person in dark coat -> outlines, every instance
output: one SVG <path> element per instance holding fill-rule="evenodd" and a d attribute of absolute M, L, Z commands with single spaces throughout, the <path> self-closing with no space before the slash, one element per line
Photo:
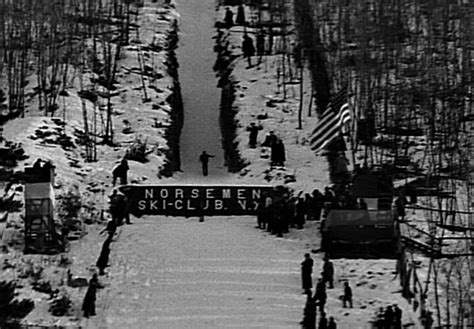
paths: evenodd
<path fill-rule="evenodd" d="M 299 197 L 296 202 L 295 207 L 295 222 L 296 226 L 298 229 L 302 229 L 304 225 L 305 221 L 305 214 L 307 210 L 307 206 L 305 200 L 301 197 Z"/>
<path fill-rule="evenodd" d="M 110 241 L 111 242 L 113 238 L 117 228 L 117 226 L 116 222 L 112 219 L 110 219 L 107 223 L 106 227 L 99 233 L 101 235 L 106 232 L 108 233 L 108 235 L 106 241 Z"/>
<path fill-rule="evenodd" d="M 265 229 L 270 217 L 272 209 L 271 210 L 273 199 L 269 196 L 265 196 L 261 202 L 257 216 L 257 228 L 264 229 Z"/>
<path fill-rule="evenodd" d="M 242 45 L 242 51 L 245 59 L 246 57 L 247 59 L 249 68 L 252 67 L 251 61 L 251 57 L 255 55 L 255 49 L 252 38 L 247 34 L 244 34 Z"/>
<path fill-rule="evenodd" d="M 234 24 L 233 19 L 233 15 L 234 15 L 232 11 L 227 7 L 225 12 L 224 21 L 224 26 L 225 28 L 230 29 Z"/>
<path fill-rule="evenodd" d="M 302 287 L 304 291 L 305 294 L 310 295 L 311 295 L 312 281 L 312 274 L 313 266 L 314 262 L 309 253 L 304 254 L 305 260 L 301 263 L 302 271 Z"/>
<path fill-rule="evenodd" d="M 244 26 L 246 22 L 245 15 L 245 10 L 243 4 L 239 4 L 237 11 L 236 21 L 236 25 Z"/>
<path fill-rule="evenodd" d="M 314 220 L 319 221 L 321 217 L 321 213 L 324 206 L 324 202 L 322 193 L 317 189 L 314 189 L 312 192 L 313 206 Z"/>
<path fill-rule="evenodd" d="M 348 281 L 344 282 L 344 286 L 343 303 L 343 308 L 346 308 L 346 303 L 348 303 L 351 309 L 353 307 L 352 300 L 352 290 L 348 282 L 346 282 Z"/>
<path fill-rule="evenodd" d="M 284 164 L 286 160 L 285 152 L 285 148 L 282 140 L 278 138 L 271 148 L 271 159 L 272 165 L 279 166 L 284 166 Z"/>
<path fill-rule="evenodd" d="M 203 176 L 207 176 L 208 174 L 208 166 L 209 158 L 213 158 L 214 156 L 209 154 L 208 155 L 206 151 L 203 151 L 200 156 L 199 159 L 202 165 L 202 168 Z"/>
<path fill-rule="evenodd" d="M 93 277 L 89 280 L 89 284 L 84 298 L 82 306 L 82 310 L 85 318 L 86 317 L 87 317 L 96 315 L 96 311 L 95 306 L 97 289 L 99 285 L 98 284 L 97 274 L 94 273 Z"/>
<path fill-rule="evenodd" d="M 283 187 L 277 186 L 275 194 L 273 198 L 272 212 L 271 233 L 275 234 L 279 237 L 283 237 L 283 234 L 285 230 L 285 223 L 287 211 L 285 196 L 285 191 Z"/>
<path fill-rule="evenodd" d="M 395 208 L 397 213 L 398 219 L 403 220 L 405 220 L 404 219 L 406 215 L 405 207 L 407 203 L 408 203 L 406 198 L 400 193 L 400 195 L 396 198 L 394 202 L 395 204 Z"/>
<path fill-rule="evenodd" d="M 327 186 L 323 189 L 325 190 L 324 195 L 324 203 L 328 203 L 332 205 L 333 204 L 336 202 L 336 196 L 333 190 L 328 186 Z"/>
<path fill-rule="evenodd" d="M 99 270 L 99 275 L 105 275 L 105 268 L 110 265 L 108 265 L 110 252 L 110 241 L 106 240 L 103 244 L 99 257 L 96 263 L 96 265 Z"/>
<path fill-rule="evenodd" d="M 123 224 L 123 220 L 127 217 L 126 212 L 127 207 L 126 204 L 127 200 L 126 196 L 117 189 L 113 189 L 112 193 L 110 196 L 110 200 L 109 211 L 112 217 L 112 220 L 115 221 L 116 225 L 120 225 L 119 226 Z"/>
<path fill-rule="evenodd" d="M 308 193 L 305 193 L 304 199 L 306 211 L 305 215 L 307 220 L 309 221 L 314 220 L 314 215 L 313 200 L 312 196 Z"/>
<path fill-rule="evenodd" d="M 394 309 L 395 324 L 395 328 L 397 329 L 401 329 L 402 327 L 402 311 L 398 306 L 397 304 L 394 304 L 393 311 Z"/>
<path fill-rule="evenodd" d="M 393 324 L 395 319 L 395 315 L 393 310 L 391 306 L 389 306 L 391 305 L 387 306 L 384 312 L 385 325 L 383 326 L 386 328 L 391 328 L 392 324 Z"/>
<path fill-rule="evenodd" d="M 329 317 L 328 327 L 326 328 L 331 329 L 337 329 L 337 325 L 334 319 L 334 317 L 330 316 L 332 317 Z"/>
<path fill-rule="evenodd" d="M 330 210 L 336 207 L 336 198 L 335 194 L 333 190 L 326 186 L 325 189 L 324 195 L 323 196 L 324 204 L 324 208 L 323 217 L 327 217 L 328 214 Z"/>
<path fill-rule="evenodd" d="M 127 183 L 127 173 L 129 169 L 128 163 L 126 159 L 122 159 L 120 163 L 121 164 L 119 164 L 113 168 L 112 173 L 113 177 L 113 181 L 112 183 L 114 187 L 117 179 L 118 177 L 120 180 L 120 184 L 122 185 L 126 185 Z"/>
<path fill-rule="evenodd" d="M 283 219 L 282 223 L 282 227 L 283 233 L 289 233 L 290 222 L 291 222 L 293 215 L 294 208 L 292 206 L 290 198 L 288 191 L 285 191 L 283 195 L 283 204 L 282 219 Z"/>
<path fill-rule="evenodd" d="M 325 285 L 327 281 L 329 283 L 329 287 L 327 288 L 331 289 L 334 288 L 333 282 L 334 274 L 334 268 L 332 263 L 327 256 L 326 258 L 325 256 L 324 261 L 322 274 L 322 278 Z"/>
<path fill-rule="evenodd" d="M 266 136 L 264 141 L 261 145 L 265 147 L 269 147 L 271 148 L 276 142 L 278 138 L 274 133 L 274 131 L 270 131 Z"/>
<path fill-rule="evenodd" d="M 303 320 L 301 323 L 303 328 L 306 329 L 316 329 L 316 320 L 317 314 L 316 309 L 316 305 L 313 299 L 309 296 L 308 297 L 305 305 L 304 312 Z"/>
<path fill-rule="evenodd" d="M 326 317 L 326 313 L 323 311 L 321 311 L 320 319 L 318 325 L 318 329 L 327 329 L 328 327 L 327 319 Z"/>
<path fill-rule="evenodd" d="M 313 297 L 314 301 L 319 305 L 319 308 L 320 312 L 323 312 L 326 301 L 327 300 L 326 287 L 322 279 L 320 278 L 317 283 L 315 293 Z"/>
<path fill-rule="evenodd" d="M 247 131 L 249 131 L 249 147 L 252 148 L 256 148 L 257 142 L 258 132 L 264 128 L 260 125 L 257 125 L 253 122 L 247 127 Z"/>

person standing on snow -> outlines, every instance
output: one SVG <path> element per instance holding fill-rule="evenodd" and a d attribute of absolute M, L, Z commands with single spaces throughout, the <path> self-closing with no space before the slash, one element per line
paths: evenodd
<path fill-rule="evenodd" d="M 82 310 L 84 313 L 84 317 L 87 317 L 96 315 L 95 303 L 96 299 L 97 288 L 99 287 L 97 275 L 98 274 L 94 273 L 92 278 L 89 281 L 88 289 L 87 289 L 83 302 L 82 306 Z"/>
<path fill-rule="evenodd" d="M 308 296 L 304 310 L 304 314 L 303 321 L 301 321 L 302 327 L 305 329 L 316 329 L 316 317 L 317 319 L 316 305 L 314 301 L 311 297 L 312 296 Z"/>
<path fill-rule="evenodd" d="M 312 274 L 313 266 L 314 262 L 309 253 L 304 254 L 305 260 L 301 263 L 302 271 L 302 287 L 304 291 L 305 294 L 310 295 L 311 295 L 312 281 Z"/>
<path fill-rule="evenodd" d="M 105 268 L 110 265 L 108 265 L 110 252 L 110 247 L 111 241 L 107 240 L 103 243 L 103 245 L 98 260 L 97 258 L 96 266 L 99 270 L 99 275 L 105 275 Z"/>
<path fill-rule="evenodd" d="M 234 15 L 232 11 L 227 7 L 225 12 L 224 21 L 224 26 L 228 29 L 230 29 L 233 25 L 233 15 Z"/>
<path fill-rule="evenodd" d="M 314 301 L 319 305 L 319 309 L 321 313 L 324 312 L 324 309 L 327 298 L 326 288 L 325 284 L 321 278 L 320 278 L 317 283 L 315 293 L 313 297 Z"/>
<path fill-rule="evenodd" d="M 99 233 L 101 235 L 106 232 L 108 233 L 108 236 L 106 240 L 111 242 L 113 238 L 117 228 L 117 223 L 112 219 L 110 219 L 107 223 L 106 227 Z"/>
<path fill-rule="evenodd" d="M 329 317 L 328 327 L 326 328 L 331 329 L 337 329 L 337 325 L 334 319 L 334 317 L 330 316 L 332 317 Z"/>
<path fill-rule="evenodd" d="M 394 304 L 393 311 L 394 309 L 395 319 L 395 329 L 401 329 L 402 327 L 402 311 L 398 306 L 397 304 Z"/>
<path fill-rule="evenodd" d="M 203 177 L 208 175 L 208 166 L 209 158 L 213 158 L 214 156 L 209 154 L 208 155 L 206 151 L 203 151 L 199 158 L 199 159 L 202 164 Z"/>
<path fill-rule="evenodd" d="M 285 149 L 284 144 L 282 140 L 278 138 L 276 142 L 272 147 L 271 150 L 272 150 L 271 155 L 272 163 L 277 166 L 284 166 L 284 164 L 286 160 Z"/>
<path fill-rule="evenodd" d="M 347 281 L 345 282 L 344 283 L 344 287 L 343 304 L 343 308 L 346 308 L 346 303 L 348 302 L 351 309 L 353 305 L 352 302 L 352 290 Z"/>
<path fill-rule="evenodd" d="M 328 283 L 329 281 L 329 289 L 333 289 L 334 287 L 333 283 L 334 273 L 334 268 L 332 263 L 327 256 L 326 258 L 325 256 L 324 261 L 322 275 L 323 281 L 325 285 L 327 281 Z"/>
<path fill-rule="evenodd" d="M 321 213 L 324 206 L 324 198 L 322 194 L 318 189 L 314 189 L 312 192 L 313 205 L 312 206 L 313 208 L 314 220 L 319 221 L 321 218 Z"/>
<path fill-rule="evenodd" d="M 397 197 L 394 202 L 396 213 L 397 211 L 397 219 L 404 221 L 406 214 L 405 207 L 407 204 L 408 203 L 407 200 L 404 195 L 400 192 L 398 197 Z"/>
<path fill-rule="evenodd" d="M 328 328 L 328 324 L 326 316 L 326 313 L 323 311 L 321 311 L 320 319 L 318 325 L 318 329 L 326 329 Z"/>
<path fill-rule="evenodd" d="M 275 144 L 278 138 L 274 133 L 274 131 L 270 131 L 266 136 L 264 141 L 261 145 L 265 147 L 269 147 L 271 148 L 273 144 Z"/>
<path fill-rule="evenodd" d="M 238 7 L 236 19 L 236 23 L 237 25 L 244 26 L 246 22 L 245 16 L 245 12 L 243 4 L 239 4 Z"/>
<path fill-rule="evenodd" d="M 109 211 L 115 223 L 119 226 L 123 224 L 123 220 L 125 219 L 127 224 L 130 224 L 130 218 L 128 212 L 128 198 L 121 192 L 117 189 L 114 189 L 111 194 L 109 198 L 110 198 L 110 202 Z"/>
<path fill-rule="evenodd" d="M 251 122 L 249 126 L 248 126 L 246 130 L 249 131 L 249 147 L 252 148 L 256 148 L 257 142 L 258 132 L 263 129 L 261 125 L 257 125 L 253 122 Z"/>
<path fill-rule="evenodd" d="M 252 66 L 251 61 L 251 57 L 254 56 L 255 52 L 255 49 L 252 38 L 246 34 L 244 34 L 242 44 L 242 50 L 244 58 L 247 58 L 248 64 L 248 68 L 251 68 Z"/>
<path fill-rule="evenodd" d="M 112 173 L 113 177 L 113 181 L 112 183 L 114 187 L 117 179 L 118 177 L 120 180 L 120 184 L 122 185 L 126 185 L 127 183 L 127 172 L 129 169 L 128 163 L 126 159 L 124 158 L 123 158 L 120 163 L 114 167 Z"/>

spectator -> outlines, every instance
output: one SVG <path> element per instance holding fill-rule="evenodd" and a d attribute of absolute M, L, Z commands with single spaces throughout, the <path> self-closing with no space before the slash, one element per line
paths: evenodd
<path fill-rule="evenodd" d="M 113 168 L 112 173 L 113 177 L 113 181 L 112 183 L 114 187 L 117 179 L 118 177 L 120 180 L 120 184 L 122 185 L 126 185 L 127 183 L 127 173 L 129 169 L 128 163 L 126 159 L 124 157 L 118 165 Z"/>
<path fill-rule="evenodd" d="M 387 306 L 384 312 L 384 324 L 385 328 L 391 328 L 392 325 L 395 321 L 395 315 L 393 310 L 391 306 L 389 306 L 391 305 Z"/>
<path fill-rule="evenodd" d="M 295 223 L 298 229 L 302 229 L 305 222 L 305 218 L 304 218 L 306 211 L 306 205 L 305 200 L 301 197 L 300 197 L 296 200 L 295 207 Z"/>
<path fill-rule="evenodd" d="M 108 236 L 106 241 L 110 241 L 111 242 L 113 238 L 117 228 L 117 226 L 116 222 L 112 219 L 110 219 L 107 223 L 106 227 L 99 233 L 101 235 L 106 232 L 108 233 Z"/>
<path fill-rule="evenodd" d="M 245 16 L 245 12 L 243 4 L 239 4 L 237 12 L 236 20 L 236 24 L 241 26 L 245 26 L 246 21 Z"/>
<path fill-rule="evenodd" d="M 249 147 L 252 148 L 256 148 L 257 142 L 258 132 L 263 129 L 261 125 L 257 125 L 253 122 L 247 127 L 247 131 L 249 131 Z"/>
<path fill-rule="evenodd" d="M 231 11 L 229 7 L 227 7 L 225 12 L 224 21 L 224 27 L 228 29 L 230 29 L 233 25 L 233 15 L 234 15 L 232 11 Z"/>
<path fill-rule="evenodd" d="M 254 56 L 255 52 L 255 49 L 252 38 L 245 33 L 243 38 L 242 47 L 242 51 L 245 59 L 246 58 L 247 58 L 248 64 L 248 68 L 252 67 L 251 61 L 251 57 Z"/>
<path fill-rule="evenodd" d="M 277 138 L 276 142 L 272 145 L 271 150 L 271 165 L 280 166 L 284 166 L 285 160 L 286 162 L 285 148 L 282 140 L 278 138 Z"/>
<path fill-rule="evenodd" d="M 312 281 L 312 271 L 314 262 L 309 253 L 304 254 L 305 260 L 301 263 L 302 271 L 302 287 L 304 291 L 304 293 L 310 296 L 311 295 Z"/>
<path fill-rule="evenodd" d="M 316 329 L 316 305 L 311 297 L 312 296 L 308 296 L 305 307 L 303 320 L 301 323 L 305 329 Z"/>
<path fill-rule="evenodd" d="M 110 250 L 110 245 L 111 241 L 106 240 L 103 244 L 99 257 L 96 263 L 96 265 L 99 270 L 99 275 L 105 275 L 105 268 L 108 266 Z"/>
<path fill-rule="evenodd" d="M 304 198 L 305 208 L 305 212 L 306 220 L 310 221 L 314 219 L 314 206 L 313 208 L 314 201 L 310 193 L 305 193 Z"/>
<path fill-rule="evenodd" d="M 270 131 L 266 136 L 264 141 L 261 145 L 265 147 L 272 147 L 276 142 L 278 138 L 274 133 L 274 131 Z"/>
<path fill-rule="evenodd" d="M 271 215 L 272 207 L 272 203 L 273 201 L 271 197 L 267 195 L 264 199 L 260 207 L 257 217 L 257 227 L 261 229 L 265 229 Z"/>
<path fill-rule="evenodd" d="M 401 329 L 402 327 L 402 311 L 398 306 L 397 304 L 394 304 L 393 311 L 394 309 L 395 324 L 395 328 L 397 329 Z"/>
<path fill-rule="evenodd" d="M 401 192 L 400 192 L 398 197 L 394 201 L 398 219 L 403 221 L 406 215 L 405 208 L 407 201 L 406 199 Z"/>
<path fill-rule="evenodd" d="M 118 226 L 122 225 L 124 218 L 129 222 L 129 216 L 127 212 L 127 204 L 128 200 L 124 194 L 117 189 L 114 189 L 109 197 L 110 199 L 109 211 L 113 219 Z"/>
<path fill-rule="evenodd" d="M 331 329 L 337 329 L 337 325 L 334 319 L 334 317 L 330 316 L 332 317 L 329 317 L 328 327 L 326 328 Z"/>
<path fill-rule="evenodd" d="M 327 256 L 326 258 L 325 256 L 324 261 L 322 274 L 323 282 L 325 285 L 327 281 L 329 284 L 329 289 L 333 289 L 334 287 L 333 283 L 334 273 L 334 268 L 332 263 Z"/>
<path fill-rule="evenodd" d="M 348 282 L 346 282 L 348 281 L 344 282 L 344 287 L 343 304 L 343 308 L 346 308 L 346 303 L 348 303 L 351 309 L 353 307 L 352 298 L 352 290 Z"/>
<path fill-rule="evenodd" d="M 326 315 L 327 314 L 323 311 L 321 311 L 320 320 L 319 319 L 318 329 L 328 329 L 328 325 Z"/>
<path fill-rule="evenodd" d="M 317 189 L 314 189 L 312 192 L 313 205 L 312 206 L 313 208 L 314 220 L 319 221 L 321 217 L 321 212 L 324 206 L 324 202 L 322 193 Z"/>
<path fill-rule="evenodd" d="M 95 316 L 96 314 L 95 301 L 96 303 L 96 295 L 98 286 L 98 282 L 97 275 L 95 272 L 92 277 L 89 281 L 88 288 L 85 295 L 82 306 L 82 310 L 84 313 L 84 317 Z"/>
<path fill-rule="evenodd" d="M 320 312 L 323 312 L 327 297 L 325 284 L 324 283 L 322 279 L 323 278 L 320 278 L 317 283 L 315 293 L 313 297 L 314 301 L 319 305 L 319 308 Z"/>

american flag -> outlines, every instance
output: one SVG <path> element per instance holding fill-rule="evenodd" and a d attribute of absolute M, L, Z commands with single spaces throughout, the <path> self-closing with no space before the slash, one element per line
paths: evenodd
<path fill-rule="evenodd" d="M 347 100 L 347 88 L 345 87 L 332 97 L 328 105 L 326 110 L 322 115 L 318 123 L 311 133 L 310 145 L 312 150 L 313 150 L 317 153 L 324 149 L 329 143 L 338 137 L 344 124 L 352 119 L 350 109 Z"/>

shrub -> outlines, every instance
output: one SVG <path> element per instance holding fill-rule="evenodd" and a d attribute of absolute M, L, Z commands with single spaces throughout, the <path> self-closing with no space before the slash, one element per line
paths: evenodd
<path fill-rule="evenodd" d="M 144 163 L 148 161 L 147 156 L 147 140 L 142 141 L 138 136 L 127 151 L 125 157 L 126 159 L 133 160 Z"/>
<path fill-rule="evenodd" d="M 64 291 L 57 295 L 52 299 L 50 304 L 49 311 L 52 315 L 57 316 L 63 316 L 67 314 L 70 308 L 72 303 L 70 298 L 67 293 Z"/>
<path fill-rule="evenodd" d="M 69 221 L 71 221 L 78 217 L 79 211 L 81 210 L 82 204 L 81 193 L 80 195 L 79 189 L 77 185 L 71 185 L 65 193 L 57 197 L 57 205 L 56 207 L 58 215 L 64 225 L 69 226 Z"/>
<path fill-rule="evenodd" d="M 7 322 L 10 326 L 15 323 L 20 319 L 26 316 L 34 307 L 34 302 L 28 299 L 26 299 L 19 301 L 14 301 L 15 295 L 16 295 L 15 291 L 16 285 L 12 282 L 8 282 L 2 281 L 0 284 L 0 328 L 7 328 Z"/>
<path fill-rule="evenodd" d="M 52 287 L 50 282 L 45 280 L 38 280 L 40 281 L 33 282 L 32 287 L 35 290 L 39 292 L 47 294 L 51 294 L 53 291 Z"/>

